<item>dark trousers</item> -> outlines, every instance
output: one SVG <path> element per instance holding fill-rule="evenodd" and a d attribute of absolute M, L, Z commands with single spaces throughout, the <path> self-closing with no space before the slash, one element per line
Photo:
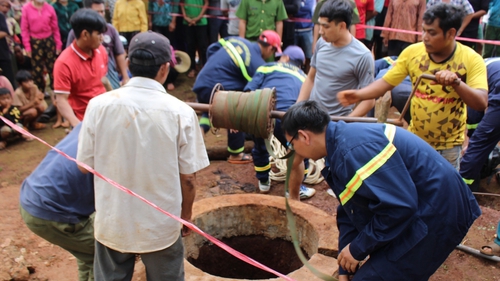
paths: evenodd
<path fill-rule="evenodd" d="M 136 34 L 140 33 L 140 31 L 133 31 L 131 32 L 119 32 L 120 35 L 124 37 L 127 41 L 127 48 L 125 49 L 129 50 L 128 49 L 129 44 L 130 46 L 131 40 Z"/>
<path fill-rule="evenodd" d="M 481 170 L 489 155 L 496 145 L 500 140 L 500 120 L 500 100 L 493 100 L 488 103 L 488 109 L 469 140 L 469 144 L 460 164 L 460 173 L 464 179 L 473 180 L 475 181 L 480 179 Z"/>
<path fill-rule="evenodd" d="M 286 49 L 288 46 L 296 44 L 295 43 L 295 22 L 293 22 L 283 21 L 283 27 L 282 50 Z"/>
<path fill-rule="evenodd" d="M 227 30 L 228 20 L 221 19 L 215 18 L 208 18 L 209 39 L 209 41 L 208 45 L 209 45 L 218 41 L 219 39 L 219 33 L 222 39 L 223 38 L 230 36 L 229 35 Z"/>
<path fill-rule="evenodd" d="M 152 30 L 163 35 L 169 39 L 170 43 L 175 50 L 174 41 L 175 39 L 174 32 L 170 32 L 169 27 L 170 26 L 159 26 L 153 25 Z"/>
<path fill-rule="evenodd" d="M 196 51 L 197 49 L 201 65 L 204 65 L 207 60 L 206 54 L 208 46 L 208 28 L 207 24 L 202 26 L 185 26 L 186 34 L 187 52 L 190 57 L 191 61 L 191 70 L 196 69 L 196 63 L 195 59 Z"/>
<path fill-rule="evenodd" d="M 31 59 L 32 66 L 33 70 L 33 74 L 34 82 L 40 90 L 40 91 L 45 92 L 44 66 L 46 68 L 50 78 L 50 88 L 53 89 L 54 78 L 53 77 L 53 71 L 54 65 L 56 58 L 56 51 L 55 42 L 53 36 L 43 39 L 39 39 L 31 38 L 30 42 L 32 50 Z"/>
<path fill-rule="evenodd" d="M 374 46 L 374 51 L 375 59 L 379 59 L 384 57 L 388 55 L 384 49 L 383 42 L 383 38 L 379 35 L 381 35 L 381 31 L 379 30 L 374 30 L 373 42 Z M 384 7 L 381 13 L 377 14 L 376 19 L 375 26 L 379 26 L 380 27 L 384 26 L 384 23 L 386 15 L 388 8 Z"/>
<path fill-rule="evenodd" d="M 177 17 L 176 20 L 176 28 L 174 32 L 173 33 L 173 38 L 172 43 L 171 43 L 175 50 L 179 50 L 187 53 L 187 46 L 185 38 L 186 34 L 185 31 L 186 27 L 187 26 L 183 24 L 183 17 Z"/>
<path fill-rule="evenodd" d="M 269 154 L 265 145 L 265 140 L 261 138 L 254 138 L 254 147 L 252 150 L 252 156 L 257 179 L 263 183 L 268 182 L 269 178 L 269 173 L 271 169 L 269 158 Z M 274 132 L 274 135 L 280 142 L 285 148 L 287 143 L 284 133 L 281 128 L 281 121 L 277 119 L 276 120 Z M 304 160 L 305 170 L 307 171 L 309 164 L 308 158 Z"/>
<path fill-rule="evenodd" d="M 12 67 L 12 62 L 10 58 L 5 60 L 0 60 L 0 67 L 2 70 L 2 75 L 6 77 L 9 81 L 14 89 L 16 88 L 15 84 L 16 82 L 14 73 Z"/>
<path fill-rule="evenodd" d="M 389 40 L 388 43 L 388 55 L 391 56 L 399 56 L 400 53 L 407 47 L 413 43 L 397 40 Z"/>

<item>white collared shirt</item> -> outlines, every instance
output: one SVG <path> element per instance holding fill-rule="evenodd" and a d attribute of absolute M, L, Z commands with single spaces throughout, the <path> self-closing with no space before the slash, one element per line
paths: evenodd
<path fill-rule="evenodd" d="M 196 114 L 193 109 L 181 101 L 167 93 L 162 85 L 154 80 L 135 76 L 124 86 L 116 90 L 98 96 L 89 102 L 80 134 L 77 159 L 92 167 L 98 172 L 137 193 L 173 215 L 180 216 L 182 197 L 179 174 L 192 174 L 208 166 L 209 162 Z M 138 199 L 117 189 L 98 177 L 94 177 L 96 206 L 95 229 L 95 238 L 101 243 L 110 248 L 121 252 L 144 253 L 165 249 L 174 243 L 180 235 L 181 224 Z"/>

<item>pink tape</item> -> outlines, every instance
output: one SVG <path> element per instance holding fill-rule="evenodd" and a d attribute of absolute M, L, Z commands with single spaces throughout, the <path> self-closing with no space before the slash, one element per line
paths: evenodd
<path fill-rule="evenodd" d="M 83 167 L 96 176 L 104 180 L 120 190 L 138 198 L 147 204 L 168 216 L 180 222 L 195 232 L 206 238 L 213 243 L 226 251 L 235 257 L 256 267 L 289 281 L 295 281 L 295 280 L 270 268 L 235 250 L 214 237 L 204 232 L 195 225 L 169 213 L 138 194 L 99 173 L 89 166 L 75 159 L 44 141 L 36 136 L 33 135 L 27 131 L 19 127 L 1 115 L 0 120 L 4 121 L 8 125 L 15 130 L 23 135 L 31 137 L 35 139 L 49 147 L 65 157 Z"/>

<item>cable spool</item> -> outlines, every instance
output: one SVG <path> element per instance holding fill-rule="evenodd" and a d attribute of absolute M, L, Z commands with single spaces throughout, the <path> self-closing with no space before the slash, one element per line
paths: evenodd
<path fill-rule="evenodd" d="M 222 128 L 233 129 L 251 134 L 256 137 L 260 137 L 266 139 L 274 130 L 274 122 L 271 116 L 271 110 L 274 109 L 276 100 L 275 95 L 275 88 L 271 89 L 267 88 L 249 92 L 227 91 L 220 90 L 219 84 L 214 87 L 210 105 L 209 114 L 213 127 L 218 128 Z"/>

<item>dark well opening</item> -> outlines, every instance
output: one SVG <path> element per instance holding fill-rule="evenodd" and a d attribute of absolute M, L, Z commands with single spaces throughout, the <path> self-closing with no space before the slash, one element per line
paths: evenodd
<path fill-rule="evenodd" d="M 237 236 L 229 238 L 222 238 L 221 241 L 236 250 L 273 269 L 283 274 L 287 274 L 300 268 L 303 266 L 294 249 L 292 242 L 284 240 L 279 238 L 273 239 L 258 235 L 250 235 L 248 236 Z M 210 243 L 202 246 L 199 250 L 198 260 L 188 256 L 188 261 L 196 267 L 209 274 L 221 277 L 239 279 L 265 279 L 276 278 L 275 275 L 246 263 L 228 253 L 217 246 Z M 305 256 L 309 259 L 307 253 L 302 249 Z"/>

